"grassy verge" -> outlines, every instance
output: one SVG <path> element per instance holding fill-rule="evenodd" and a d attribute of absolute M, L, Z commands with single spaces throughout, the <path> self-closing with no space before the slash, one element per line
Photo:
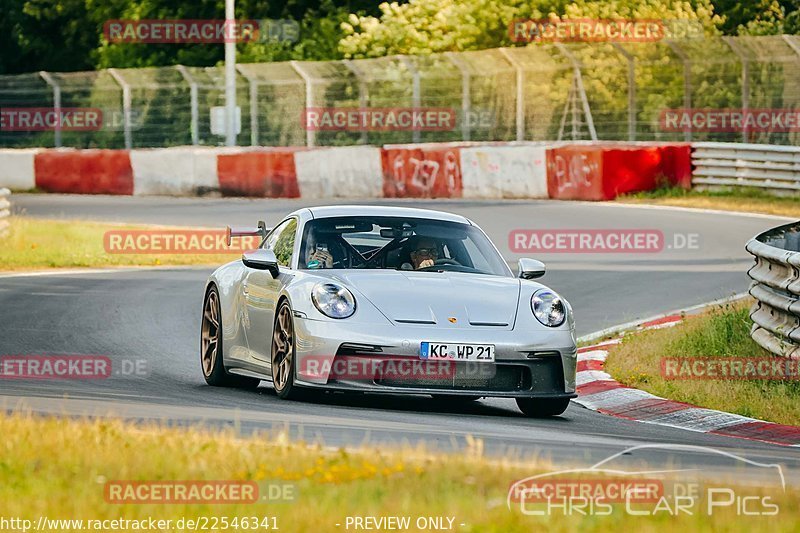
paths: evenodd
<path fill-rule="evenodd" d="M 155 254 L 107 253 L 104 244 L 104 236 L 107 231 L 158 230 L 151 226 L 119 225 L 96 222 L 48 220 L 16 216 L 10 218 L 10 230 L 7 236 L 1 238 L 0 270 L 38 269 L 68 267 L 107 267 L 173 265 L 218 265 L 241 256 L 241 253 L 161 253 Z"/>
<path fill-rule="evenodd" d="M 316 445 L 289 442 L 283 434 L 238 438 L 232 433 L 210 433 L 196 429 L 172 429 L 155 426 L 129 426 L 117 421 L 75 421 L 3 414 L 0 418 L 3 453 L 0 463 L 0 501 L 4 502 L 2 515 L 32 520 L 35 525 L 40 515 L 52 519 L 104 520 L 109 519 L 172 519 L 204 517 L 275 517 L 279 531 L 346 531 L 347 516 L 409 516 L 414 521 L 419 517 L 454 517 L 452 531 L 504 532 L 543 529 L 550 531 L 605 531 L 632 528 L 637 531 L 667 531 L 678 527 L 688 531 L 723 530 L 792 531 L 800 518 L 800 490 L 771 491 L 774 502 L 780 507 L 779 520 L 756 516 L 737 516 L 735 506 L 717 511 L 711 517 L 703 510 L 691 515 L 660 513 L 655 517 L 630 516 L 617 507 L 610 516 L 563 516 L 563 511 L 547 516 L 527 516 L 506 506 L 506 493 L 512 481 L 547 470 L 542 462 L 515 462 L 483 458 L 479 441 L 459 455 L 437 455 L 419 448 L 392 449 L 371 447 L 353 451 L 326 449 Z M 260 483 L 291 483 L 295 488 L 294 501 L 224 504 L 154 504 L 108 503 L 104 495 L 106 484 L 118 480 L 250 480 Z"/>
<path fill-rule="evenodd" d="M 675 327 L 648 331 L 624 337 L 621 344 L 611 349 L 605 365 L 606 370 L 620 382 L 666 398 L 765 420 L 792 425 L 800 425 L 800 380 L 711 380 L 705 379 L 673 380 L 663 378 L 661 364 L 662 358 L 708 357 L 737 357 L 746 358 L 771 357 L 770 353 L 758 346 L 749 336 L 750 321 L 748 315 L 750 301 L 714 307 L 705 314 L 690 318 Z"/>
<path fill-rule="evenodd" d="M 616 201 L 624 203 L 660 205 L 757 213 L 800 218 L 800 203 L 797 198 L 773 196 L 761 190 L 752 188 L 732 188 L 716 191 L 689 191 L 678 188 L 662 188 L 654 191 L 644 192 L 619 197 Z"/>

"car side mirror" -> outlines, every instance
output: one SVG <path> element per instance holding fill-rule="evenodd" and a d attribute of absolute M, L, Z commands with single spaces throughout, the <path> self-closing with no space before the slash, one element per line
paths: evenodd
<path fill-rule="evenodd" d="M 271 250 L 260 248 L 261 249 L 251 250 L 243 253 L 242 258 L 242 262 L 246 267 L 261 270 L 267 270 L 272 274 L 273 278 L 277 278 L 279 274 L 279 268 L 277 259 L 273 251 Z"/>
<path fill-rule="evenodd" d="M 539 278 L 545 275 L 546 269 L 545 264 L 540 261 L 528 258 L 521 258 L 518 264 L 519 278 L 529 280 Z"/>

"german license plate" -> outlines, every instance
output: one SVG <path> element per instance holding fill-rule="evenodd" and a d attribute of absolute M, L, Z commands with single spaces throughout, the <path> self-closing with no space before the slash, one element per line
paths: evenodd
<path fill-rule="evenodd" d="M 480 362 L 493 363 L 495 360 L 494 345 L 445 343 L 421 342 L 420 353 L 420 358 L 430 360 L 446 360 Z"/>

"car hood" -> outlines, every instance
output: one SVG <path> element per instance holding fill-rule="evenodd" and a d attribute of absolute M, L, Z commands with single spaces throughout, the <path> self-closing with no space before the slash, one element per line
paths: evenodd
<path fill-rule="evenodd" d="M 521 284 L 517 278 L 453 272 L 420 272 L 392 270 L 339 272 L 336 277 L 365 297 L 396 325 L 435 325 L 456 328 L 487 327 L 512 330 L 516 315 Z"/>

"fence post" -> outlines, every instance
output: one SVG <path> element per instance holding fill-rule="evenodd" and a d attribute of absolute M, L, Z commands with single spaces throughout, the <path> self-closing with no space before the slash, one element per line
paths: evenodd
<path fill-rule="evenodd" d="M 523 68 L 516 59 L 511 56 L 506 48 L 498 48 L 499 51 L 506 59 L 516 71 L 516 141 L 524 141 L 525 120 L 524 97 L 524 72 Z"/>
<path fill-rule="evenodd" d="M 401 55 L 398 58 L 412 74 L 412 107 L 418 110 L 421 106 L 421 98 L 420 75 L 419 71 L 413 63 L 408 57 Z M 417 129 L 412 129 L 412 143 L 418 143 L 421 141 L 421 132 Z"/>
<path fill-rule="evenodd" d="M 454 66 L 460 71 L 462 78 L 462 103 L 461 107 L 462 115 L 461 119 L 462 141 L 469 141 L 471 132 L 468 118 L 471 110 L 471 98 L 470 73 L 468 68 L 457 54 L 450 52 L 446 52 L 445 55 Z"/>
<path fill-rule="evenodd" d="M 305 85 L 305 101 L 306 107 L 303 116 L 307 118 L 307 110 L 312 107 L 314 107 L 313 96 L 313 83 L 311 78 L 306 71 L 303 70 L 298 61 L 293 60 L 289 62 L 291 66 L 303 80 Z M 308 124 L 305 124 L 306 132 L 306 147 L 314 147 L 316 142 L 316 132 L 308 127 Z"/>
<path fill-rule="evenodd" d="M 251 146 L 259 146 L 259 133 L 258 110 L 257 100 L 258 94 L 258 83 L 256 79 L 251 76 L 243 69 L 241 64 L 237 64 L 236 67 L 237 71 L 248 81 L 249 89 L 249 96 L 250 131 L 250 140 Z"/>
<path fill-rule="evenodd" d="M 60 113 L 61 115 L 61 88 L 57 81 L 53 78 L 51 74 L 45 71 L 40 71 L 39 73 L 42 78 L 53 90 L 53 99 L 54 101 L 53 108 L 57 118 L 54 129 L 54 145 L 57 149 L 62 147 L 61 126 Z"/>
<path fill-rule="evenodd" d="M 368 100 L 369 96 L 368 89 L 363 73 L 358 65 L 353 60 L 342 60 L 342 62 L 348 70 L 350 70 L 357 79 L 359 91 L 359 106 L 362 110 L 368 106 Z M 361 132 L 360 139 L 361 144 L 368 144 L 368 132 L 366 128 Z"/>
<path fill-rule="evenodd" d="M 683 106 L 685 111 L 689 112 L 692 106 L 691 83 L 691 62 L 687 54 L 680 48 L 678 44 L 670 40 L 663 41 L 669 46 L 682 62 L 683 68 L 684 85 Z M 691 127 L 684 132 L 684 141 L 689 143 L 692 139 L 692 134 Z"/>
<path fill-rule="evenodd" d="M 737 42 L 730 36 L 722 37 L 724 42 L 728 45 L 737 57 L 742 65 L 742 86 L 741 91 L 742 109 L 744 115 L 749 108 L 749 82 L 750 78 L 749 73 L 749 61 Z M 744 121 L 742 132 L 742 142 L 748 143 L 748 130 L 747 121 Z"/>
<path fill-rule="evenodd" d="M 124 140 L 125 148 L 129 150 L 132 148 L 131 121 L 131 93 L 129 85 L 117 70 L 109 67 L 108 72 L 120 86 L 122 88 L 123 98 L 123 116 Z"/>
<path fill-rule="evenodd" d="M 195 146 L 199 144 L 199 119 L 198 96 L 198 85 L 184 65 L 177 65 L 176 68 L 190 87 L 191 126 L 190 124 L 192 143 Z"/>
<path fill-rule="evenodd" d="M 636 141 L 636 96 L 635 73 L 635 57 L 618 43 L 611 43 L 626 59 L 628 64 L 628 141 Z"/>
<path fill-rule="evenodd" d="M 560 52 L 572 63 L 576 90 L 580 97 L 591 140 L 596 141 L 598 140 L 588 100 L 582 80 L 582 76 L 580 68 L 581 64 L 567 48 L 561 43 L 554 43 Z"/>

